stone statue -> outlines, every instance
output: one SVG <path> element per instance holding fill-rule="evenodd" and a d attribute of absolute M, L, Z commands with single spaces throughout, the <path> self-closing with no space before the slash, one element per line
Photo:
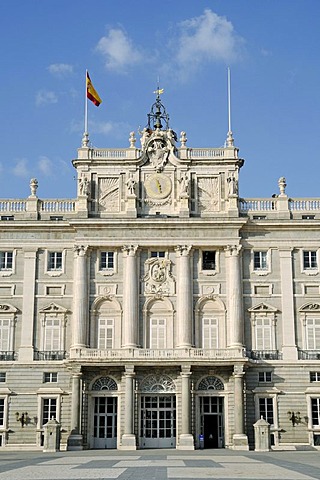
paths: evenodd
<path fill-rule="evenodd" d="M 231 173 L 231 175 L 227 178 L 228 186 L 228 194 L 229 196 L 238 195 L 238 183 L 233 173 Z"/>
<path fill-rule="evenodd" d="M 90 193 L 90 183 L 87 177 L 86 176 L 79 178 L 79 194 L 84 196 L 88 196 Z"/>
<path fill-rule="evenodd" d="M 180 196 L 186 196 L 188 195 L 189 187 L 189 180 L 186 174 L 184 173 L 183 172 L 179 181 L 180 181 Z"/>
<path fill-rule="evenodd" d="M 132 173 L 131 172 L 126 183 L 128 189 L 128 193 L 131 195 L 134 195 L 135 193 L 135 185 L 136 183 L 133 177 Z"/>

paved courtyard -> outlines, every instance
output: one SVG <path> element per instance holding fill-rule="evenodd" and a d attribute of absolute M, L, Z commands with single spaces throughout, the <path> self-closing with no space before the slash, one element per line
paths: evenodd
<path fill-rule="evenodd" d="M 320 452 L 314 451 L 266 452 L 268 453 L 207 450 L 190 452 L 179 452 L 175 450 L 148 450 L 132 452 L 106 451 L 91 451 L 77 452 L 59 452 L 51 454 L 39 452 L 0 452 L 0 479 L 13 480 L 103 480 L 110 479 L 127 480 L 165 480 L 169 479 L 180 480 L 190 479 L 267 480 L 303 480 L 320 479 Z"/>

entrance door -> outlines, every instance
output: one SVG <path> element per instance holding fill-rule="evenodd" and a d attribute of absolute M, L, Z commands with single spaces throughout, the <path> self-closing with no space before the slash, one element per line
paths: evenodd
<path fill-rule="evenodd" d="M 117 448 L 117 397 L 94 397 L 94 431 L 93 435 L 94 439 L 93 444 L 93 448 L 101 449 L 110 448 Z"/>
<path fill-rule="evenodd" d="M 141 396 L 141 414 L 140 437 L 140 448 L 174 448 L 176 444 L 176 410 L 175 395 L 159 395 L 155 396 Z"/>
<path fill-rule="evenodd" d="M 201 430 L 201 432 L 204 436 L 204 448 L 221 448 L 224 446 L 223 405 L 223 397 L 209 397 L 200 397 Z"/>

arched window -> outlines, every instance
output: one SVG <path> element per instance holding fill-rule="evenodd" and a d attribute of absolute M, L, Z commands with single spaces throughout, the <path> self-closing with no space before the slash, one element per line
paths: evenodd
<path fill-rule="evenodd" d="M 201 380 L 198 386 L 198 390 L 224 390 L 224 385 L 222 381 L 218 378 L 214 376 L 207 376 Z"/>
<path fill-rule="evenodd" d="M 159 393 L 163 393 L 168 392 L 172 393 L 175 392 L 175 385 L 173 380 L 169 376 L 165 375 L 148 375 L 141 383 L 141 392 Z"/>
<path fill-rule="evenodd" d="M 96 391 L 107 390 L 111 391 L 118 390 L 117 384 L 112 378 L 108 377 L 101 377 L 95 381 L 92 386 L 92 389 L 90 390 Z"/>

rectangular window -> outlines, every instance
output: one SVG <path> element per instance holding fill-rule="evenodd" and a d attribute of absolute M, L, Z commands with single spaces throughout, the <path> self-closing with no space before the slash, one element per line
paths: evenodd
<path fill-rule="evenodd" d="M 320 348 L 320 318 L 315 319 L 309 318 L 307 319 L 306 320 L 306 339 L 307 343 L 306 348 L 309 350 L 316 350 Z"/>
<path fill-rule="evenodd" d="M 0 383 L 5 383 L 6 381 L 6 372 L 0 372 Z"/>
<path fill-rule="evenodd" d="M 100 270 L 113 270 L 114 268 L 114 252 L 110 251 L 105 251 L 100 253 Z"/>
<path fill-rule="evenodd" d="M 98 348 L 103 350 L 110 349 L 114 348 L 114 321 L 113 319 L 109 319 L 99 318 L 98 331 Z"/>
<path fill-rule="evenodd" d="M 317 252 L 315 251 L 303 251 L 303 267 L 305 270 L 310 269 L 316 269 L 317 267 Z"/>
<path fill-rule="evenodd" d="M 268 383 L 272 382 L 272 372 L 259 372 L 259 382 L 262 383 Z"/>
<path fill-rule="evenodd" d="M 3 319 L 0 319 L 0 351 L 4 352 L 9 351 L 10 351 L 10 320 L 5 318 L 1 318 Z"/>
<path fill-rule="evenodd" d="M 256 338 L 256 350 L 273 350 L 272 339 L 272 320 L 269 318 L 261 317 L 256 318 L 255 332 Z"/>
<path fill-rule="evenodd" d="M 151 251 L 150 256 L 152 258 L 164 258 L 165 256 L 165 251 Z"/>
<path fill-rule="evenodd" d="M 267 252 L 265 251 L 255 251 L 254 254 L 254 270 L 267 270 Z"/>
<path fill-rule="evenodd" d="M 44 351 L 59 351 L 61 346 L 61 332 L 60 319 L 53 315 L 47 315 L 45 321 L 44 344 Z"/>
<path fill-rule="evenodd" d="M 43 401 L 42 423 L 43 426 L 46 423 L 53 418 L 56 419 L 57 413 L 57 398 L 44 398 Z"/>
<path fill-rule="evenodd" d="M 4 425 L 4 416 L 5 402 L 4 398 L 0 398 L 0 427 L 3 427 Z"/>
<path fill-rule="evenodd" d="M 203 251 L 202 254 L 202 270 L 215 270 L 216 268 L 216 252 L 214 251 Z"/>
<path fill-rule="evenodd" d="M 58 380 L 58 373 L 56 372 L 45 372 L 44 375 L 44 383 L 56 383 Z"/>
<path fill-rule="evenodd" d="M 1 251 L 0 254 L 0 270 L 12 270 L 13 266 L 13 252 L 5 251 Z"/>
<path fill-rule="evenodd" d="M 204 349 L 217 349 L 218 347 L 218 320 L 214 318 L 203 318 L 203 329 L 202 333 L 203 337 L 202 340 L 202 344 Z"/>
<path fill-rule="evenodd" d="M 314 372 L 310 372 L 310 382 L 320 382 L 320 371 L 312 371 Z"/>
<path fill-rule="evenodd" d="M 259 415 L 260 419 L 261 417 L 265 420 L 271 425 L 275 424 L 274 423 L 273 404 L 273 398 L 267 397 L 263 397 L 265 398 L 259 398 Z"/>
<path fill-rule="evenodd" d="M 166 319 L 156 318 L 152 318 L 151 320 L 150 331 L 150 348 L 153 349 L 165 349 L 166 347 Z"/>
<path fill-rule="evenodd" d="M 56 270 L 61 271 L 62 269 L 62 252 L 49 252 L 48 263 L 48 270 Z"/>
<path fill-rule="evenodd" d="M 312 398 L 311 401 L 312 420 L 312 425 L 315 426 L 319 426 L 320 424 L 320 398 Z"/>

